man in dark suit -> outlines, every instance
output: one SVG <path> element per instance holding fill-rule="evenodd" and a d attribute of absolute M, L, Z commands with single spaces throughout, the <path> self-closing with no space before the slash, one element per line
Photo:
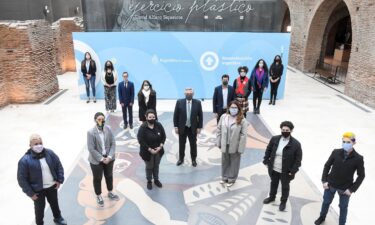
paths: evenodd
<path fill-rule="evenodd" d="M 272 137 L 267 147 L 264 158 L 263 162 L 268 168 L 268 173 L 271 179 L 271 182 L 269 196 L 263 202 L 264 204 L 268 204 L 274 201 L 276 197 L 278 186 L 281 181 L 281 202 L 279 206 L 279 211 L 284 211 L 286 207 L 286 203 L 289 197 L 290 185 L 291 180 L 293 180 L 301 165 L 302 157 L 302 150 L 300 142 L 291 135 L 292 130 L 293 131 L 294 127 L 293 123 L 289 121 L 285 121 L 280 124 L 281 135 L 277 135 Z"/>
<path fill-rule="evenodd" d="M 177 167 L 183 163 L 185 154 L 185 147 L 187 136 L 190 144 L 190 151 L 192 162 L 192 164 L 195 168 L 197 165 L 196 161 L 197 153 L 197 143 L 196 145 L 197 138 L 197 134 L 199 134 L 203 126 L 203 115 L 201 103 L 199 100 L 193 99 L 193 95 L 194 93 L 192 88 L 185 88 L 185 94 L 186 98 L 177 100 L 174 112 L 173 122 L 174 122 L 175 131 L 179 136 L 179 159 L 177 163 Z"/>
<path fill-rule="evenodd" d="M 118 88 L 119 100 L 122 107 L 123 118 L 124 122 L 124 129 L 127 129 L 128 125 L 127 113 L 128 114 L 129 112 L 129 121 L 130 129 L 134 128 L 133 127 L 133 114 L 132 107 L 134 103 L 134 84 L 128 80 L 128 76 L 129 76 L 127 72 L 123 72 L 123 81 L 119 83 Z"/>
<path fill-rule="evenodd" d="M 227 109 L 227 104 L 234 100 L 235 96 L 234 94 L 234 90 L 232 86 L 228 85 L 229 79 L 229 75 L 225 74 L 222 77 L 222 85 L 216 87 L 214 91 L 213 100 L 213 112 L 215 115 L 217 119 L 217 124 L 222 114 L 226 113 Z"/>

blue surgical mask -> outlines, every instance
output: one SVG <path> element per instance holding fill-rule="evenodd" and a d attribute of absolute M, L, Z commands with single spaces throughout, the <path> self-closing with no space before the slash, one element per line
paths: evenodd
<path fill-rule="evenodd" d="M 342 147 L 346 152 L 348 152 L 353 148 L 353 144 L 351 143 L 344 143 L 343 142 Z"/>
<path fill-rule="evenodd" d="M 230 111 L 231 116 L 236 116 L 238 113 L 238 108 L 229 108 L 229 113 Z"/>

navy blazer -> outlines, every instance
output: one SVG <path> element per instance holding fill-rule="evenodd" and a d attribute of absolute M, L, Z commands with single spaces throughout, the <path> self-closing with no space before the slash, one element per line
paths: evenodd
<path fill-rule="evenodd" d="M 224 107 L 223 108 L 223 104 L 222 85 L 216 87 L 214 92 L 213 99 L 213 112 L 216 113 L 221 112 L 221 111 Z M 228 104 L 235 99 L 235 97 L 234 88 L 230 85 L 228 85 L 228 91 L 227 100 L 227 104 Z"/>
<path fill-rule="evenodd" d="M 118 86 L 118 94 L 120 103 L 125 104 L 123 105 L 127 106 L 131 103 L 134 104 L 134 86 L 133 82 L 129 81 L 128 80 L 128 85 L 126 89 L 125 86 L 124 81 L 121 81 Z"/>
<path fill-rule="evenodd" d="M 174 112 L 173 120 L 174 124 L 174 127 L 177 127 L 181 133 L 184 132 L 187 118 L 186 107 L 186 99 L 181 99 L 177 100 Z M 201 103 L 200 101 L 196 99 L 192 99 L 191 114 L 190 121 L 191 119 L 191 129 L 194 134 L 196 134 L 197 129 L 203 127 L 203 113 Z"/>

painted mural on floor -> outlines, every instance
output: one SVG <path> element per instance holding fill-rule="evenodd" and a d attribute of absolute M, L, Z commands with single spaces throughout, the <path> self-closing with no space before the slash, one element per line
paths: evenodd
<path fill-rule="evenodd" d="M 220 184 L 221 164 L 221 152 L 215 145 L 216 133 L 216 121 L 211 113 L 204 113 L 205 123 L 202 133 L 198 137 L 198 150 L 197 167 L 192 167 L 188 145 L 184 165 L 177 167 L 178 155 L 178 137 L 174 132 L 171 112 L 159 113 L 158 117 L 165 129 L 167 136 L 165 147 L 165 152 L 160 165 L 160 180 L 163 184 L 162 189 L 154 186 L 152 190 L 146 189 L 145 166 L 139 155 L 139 147 L 136 137 L 139 125 L 136 118 L 133 130 L 122 129 L 122 118 L 121 111 L 107 116 L 106 125 L 110 126 L 116 138 L 116 159 L 114 169 L 114 190 L 120 197 L 120 201 L 111 201 L 107 198 L 104 177 L 102 185 L 104 202 L 104 207 L 97 206 L 92 183 L 92 174 L 87 160 L 88 152 L 85 146 L 79 160 L 59 193 L 60 205 L 63 215 L 70 224 L 98 225 L 105 224 L 138 225 L 156 224 L 161 225 L 250 225 L 287 224 L 299 225 L 312 224 L 318 215 L 321 204 L 321 196 L 310 184 L 303 172 L 298 173 L 291 185 L 290 197 L 285 212 L 278 211 L 279 199 L 270 205 L 263 205 L 263 199 L 268 196 L 270 180 L 266 168 L 262 163 L 265 149 L 271 136 L 270 132 L 259 117 L 249 113 L 247 119 L 250 123 L 247 135 L 248 139 L 245 153 L 242 156 L 239 176 L 235 184 L 228 188 Z M 337 221 L 331 212 L 326 220 L 326 224 Z M 51 212 L 48 208 L 44 222 L 52 221 Z M 82 134 L 82 138 L 86 138 L 86 134 Z"/>

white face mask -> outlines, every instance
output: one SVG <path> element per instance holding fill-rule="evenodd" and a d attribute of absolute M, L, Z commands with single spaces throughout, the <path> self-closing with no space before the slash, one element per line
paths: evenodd
<path fill-rule="evenodd" d="M 264 64 L 263 63 L 259 63 L 259 68 L 263 68 Z"/>
<path fill-rule="evenodd" d="M 241 72 L 240 75 L 242 77 L 246 76 L 246 73 L 245 72 Z"/>
<path fill-rule="evenodd" d="M 144 88 L 144 90 L 148 91 L 150 88 L 150 86 L 146 86 L 146 85 L 142 88 Z"/>
<path fill-rule="evenodd" d="M 44 148 L 43 145 L 34 145 L 33 147 L 32 145 L 32 150 L 36 153 L 41 153 L 42 152 Z"/>

